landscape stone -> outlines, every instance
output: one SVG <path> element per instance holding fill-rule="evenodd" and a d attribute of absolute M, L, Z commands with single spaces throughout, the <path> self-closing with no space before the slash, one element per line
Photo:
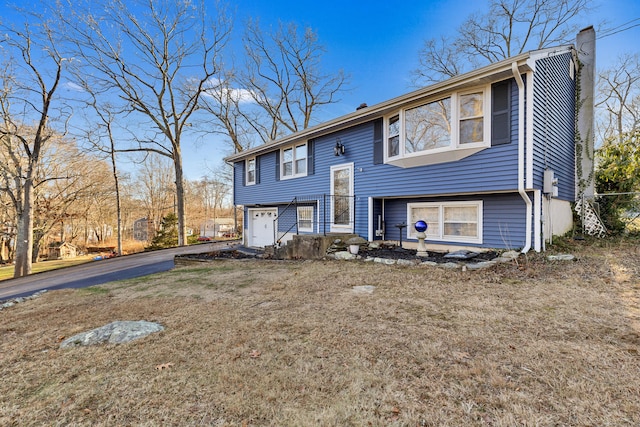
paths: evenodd
<path fill-rule="evenodd" d="M 359 286 L 354 286 L 352 287 L 352 291 L 356 293 L 361 293 L 372 294 L 376 287 L 372 285 L 361 285 Z"/>
<path fill-rule="evenodd" d="M 400 265 L 408 266 L 412 266 L 416 264 L 416 262 L 411 260 L 399 259 L 398 261 L 397 259 L 397 264 Z"/>
<path fill-rule="evenodd" d="M 477 270 L 485 268 L 487 268 L 496 264 L 496 261 L 490 260 L 492 261 L 484 261 L 475 263 L 471 263 L 466 265 L 466 268 L 470 270 Z"/>
<path fill-rule="evenodd" d="M 446 262 L 448 263 L 438 264 L 438 266 L 439 266 L 446 269 L 456 269 L 461 267 L 459 264 L 451 262 Z"/>
<path fill-rule="evenodd" d="M 444 255 L 444 258 L 449 258 L 465 260 L 470 259 L 476 257 L 479 253 L 466 250 L 458 250 Z"/>
<path fill-rule="evenodd" d="M 571 254 L 558 254 L 556 255 L 551 255 L 547 256 L 547 259 L 551 261 L 571 261 L 575 260 L 575 256 Z"/>
<path fill-rule="evenodd" d="M 434 267 L 438 266 L 438 263 L 433 261 L 425 261 L 420 264 L 420 265 L 432 267 Z"/>
<path fill-rule="evenodd" d="M 504 258 L 509 260 L 513 260 L 518 258 L 520 254 L 518 251 L 508 251 L 501 254 L 501 258 Z"/>
<path fill-rule="evenodd" d="M 356 256 L 347 251 L 338 251 L 333 254 L 334 258 L 340 260 L 351 260 L 356 258 Z"/>
<path fill-rule="evenodd" d="M 60 344 L 60 348 L 68 348 L 82 346 L 94 345 L 103 343 L 120 344 L 132 341 L 146 336 L 150 334 L 164 330 L 163 326 L 157 323 L 145 321 L 116 321 L 106 325 L 71 337 L 65 340 Z"/>

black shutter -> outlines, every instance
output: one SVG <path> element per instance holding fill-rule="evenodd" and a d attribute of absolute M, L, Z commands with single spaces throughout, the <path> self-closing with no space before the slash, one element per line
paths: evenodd
<path fill-rule="evenodd" d="M 255 161 L 255 172 L 254 170 L 255 178 L 255 184 L 259 184 L 260 182 L 260 157 L 258 156 L 256 156 Z"/>
<path fill-rule="evenodd" d="M 511 143 L 511 80 L 507 80 L 492 84 L 492 102 L 491 125 L 491 145 L 493 146 Z"/>
<path fill-rule="evenodd" d="M 314 156 L 315 144 L 315 140 L 309 140 L 307 143 L 307 174 L 309 175 L 313 175 L 315 171 L 314 168 Z"/>
<path fill-rule="evenodd" d="M 384 161 L 384 157 L 383 146 L 384 148 L 383 139 L 383 119 L 378 119 L 374 121 L 373 144 L 373 164 L 382 164 Z"/>
<path fill-rule="evenodd" d="M 280 151 L 278 150 L 276 151 L 275 152 L 275 180 L 278 181 L 280 180 Z"/>
<path fill-rule="evenodd" d="M 246 186 L 247 184 L 247 160 L 246 160 L 242 162 L 236 162 L 237 167 L 241 170 L 243 186 Z"/>

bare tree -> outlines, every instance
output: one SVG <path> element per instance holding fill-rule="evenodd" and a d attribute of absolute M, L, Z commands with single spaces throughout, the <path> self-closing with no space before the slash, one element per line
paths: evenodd
<path fill-rule="evenodd" d="M 241 151 L 251 145 L 256 137 L 263 143 L 268 143 L 284 135 L 309 127 L 314 117 L 323 106 L 337 102 L 339 94 L 345 90 L 347 79 L 342 70 L 332 73 L 325 73 L 320 64 L 325 49 L 319 44 L 317 34 L 310 28 L 300 28 L 294 23 L 280 24 L 276 31 L 264 32 L 256 21 L 248 23 L 244 37 L 246 59 L 240 71 L 226 74 L 219 80 L 213 81 L 201 101 L 204 109 L 215 116 L 230 139 L 236 152 Z"/>
<path fill-rule="evenodd" d="M 15 168 L 13 178 L 15 192 L 12 198 L 17 217 L 15 263 L 14 277 L 20 277 L 30 274 L 32 269 L 34 210 L 34 189 L 37 172 L 40 165 L 42 152 L 55 133 L 51 127 L 51 122 L 68 118 L 68 115 L 56 109 L 54 105 L 63 73 L 65 59 L 58 49 L 59 45 L 51 24 L 41 15 L 30 13 L 27 20 L 35 24 L 26 23 L 21 27 L 0 26 L 3 33 L 0 43 L 5 63 L 1 70 L 0 80 L 3 94 L 0 98 L 0 138 L 9 150 L 8 155 Z M 23 124 L 34 124 L 28 127 Z"/>
<path fill-rule="evenodd" d="M 529 50 L 534 50 L 570 42 L 579 29 L 578 18 L 589 13 L 591 0 L 491 0 L 488 12 L 472 14 L 458 29 L 455 36 L 427 40 L 419 55 L 420 66 L 414 73 L 415 84 L 433 83 L 478 67 L 507 58 Z"/>
<path fill-rule="evenodd" d="M 640 128 L 640 53 L 622 55 L 613 66 L 599 73 L 598 83 L 599 101 L 595 107 L 600 109 L 599 120 L 599 132 L 602 141 L 616 141 L 620 143 L 631 133 Z"/>
<path fill-rule="evenodd" d="M 218 56 L 226 43 L 230 29 L 225 11 L 219 7 L 213 21 L 209 22 L 204 1 L 141 0 L 137 1 L 113 0 L 83 2 L 69 2 L 67 10 L 58 17 L 66 23 L 69 37 L 67 41 L 74 46 L 74 55 L 86 72 L 97 78 L 102 86 L 99 90 L 110 89 L 130 110 L 129 120 L 135 121 L 135 132 L 138 145 L 127 150 L 144 150 L 170 158 L 174 164 L 179 238 L 178 245 L 186 245 L 186 220 L 182 158 L 183 137 L 208 82 L 219 73 Z"/>
<path fill-rule="evenodd" d="M 176 213 L 175 195 L 174 172 L 170 163 L 165 157 L 151 154 L 143 161 L 142 167 L 138 172 L 135 184 L 137 189 L 136 193 L 143 206 L 146 213 L 146 217 L 151 220 L 156 228 L 160 226 L 162 218 L 169 212 Z"/>
<path fill-rule="evenodd" d="M 54 138 L 42 153 L 42 164 L 38 171 L 37 183 L 34 187 L 35 195 L 33 262 L 37 262 L 37 257 L 43 244 L 50 240 L 61 242 L 74 240 L 75 235 L 67 235 L 67 231 L 75 221 L 90 215 L 92 211 L 100 208 L 95 201 L 105 197 L 113 198 L 113 187 L 103 181 L 108 172 L 107 164 L 96 157 L 80 150 L 74 140 L 67 138 Z M 59 234 L 55 236 L 50 236 L 54 230 L 59 230 Z"/>
<path fill-rule="evenodd" d="M 83 139 L 89 143 L 89 150 L 96 151 L 102 153 L 104 157 L 107 157 L 111 166 L 111 171 L 110 175 L 113 181 L 116 205 L 116 212 L 117 254 L 122 256 L 123 250 L 123 226 L 120 187 L 120 180 L 118 166 L 116 159 L 117 152 L 116 143 L 116 119 L 121 111 L 116 110 L 109 102 L 100 102 L 97 97 L 101 95 L 92 90 L 92 86 L 83 76 L 77 76 L 78 80 L 83 88 L 88 97 L 87 103 L 92 113 L 93 120 L 89 119 L 86 123 L 93 123 L 92 127 L 87 129 L 83 129 Z"/>

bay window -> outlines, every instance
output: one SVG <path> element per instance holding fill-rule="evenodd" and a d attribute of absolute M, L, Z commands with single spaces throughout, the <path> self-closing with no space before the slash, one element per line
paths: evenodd
<path fill-rule="evenodd" d="M 386 144 L 385 158 L 387 163 L 403 167 L 446 162 L 466 157 L 490 146 L 490 114 L 487 110 L 490 105 L 490 86 L 468 91 L 458 92 L 417 105 L 410 106 L 387 118 L 386 125 Z"/>

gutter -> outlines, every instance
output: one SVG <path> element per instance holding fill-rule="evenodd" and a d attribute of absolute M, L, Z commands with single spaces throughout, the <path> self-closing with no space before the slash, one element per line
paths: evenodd
<path fill-rule="evenodd" d="M 525 190 L 524 179 L 524 170 L 525 166 L 524 161 L 525 129 L 525 87 L 518 66 L 517 62 L 512 62 L 512 72 L 516 81 L 519 90 L 518 103 L 519 107 L 518 116 L 518 191 L 524 201 L 526 206 L 525 229 L 525 245 L 520 252 L 527 253 L 531 248 L 532 202 Z"/>

